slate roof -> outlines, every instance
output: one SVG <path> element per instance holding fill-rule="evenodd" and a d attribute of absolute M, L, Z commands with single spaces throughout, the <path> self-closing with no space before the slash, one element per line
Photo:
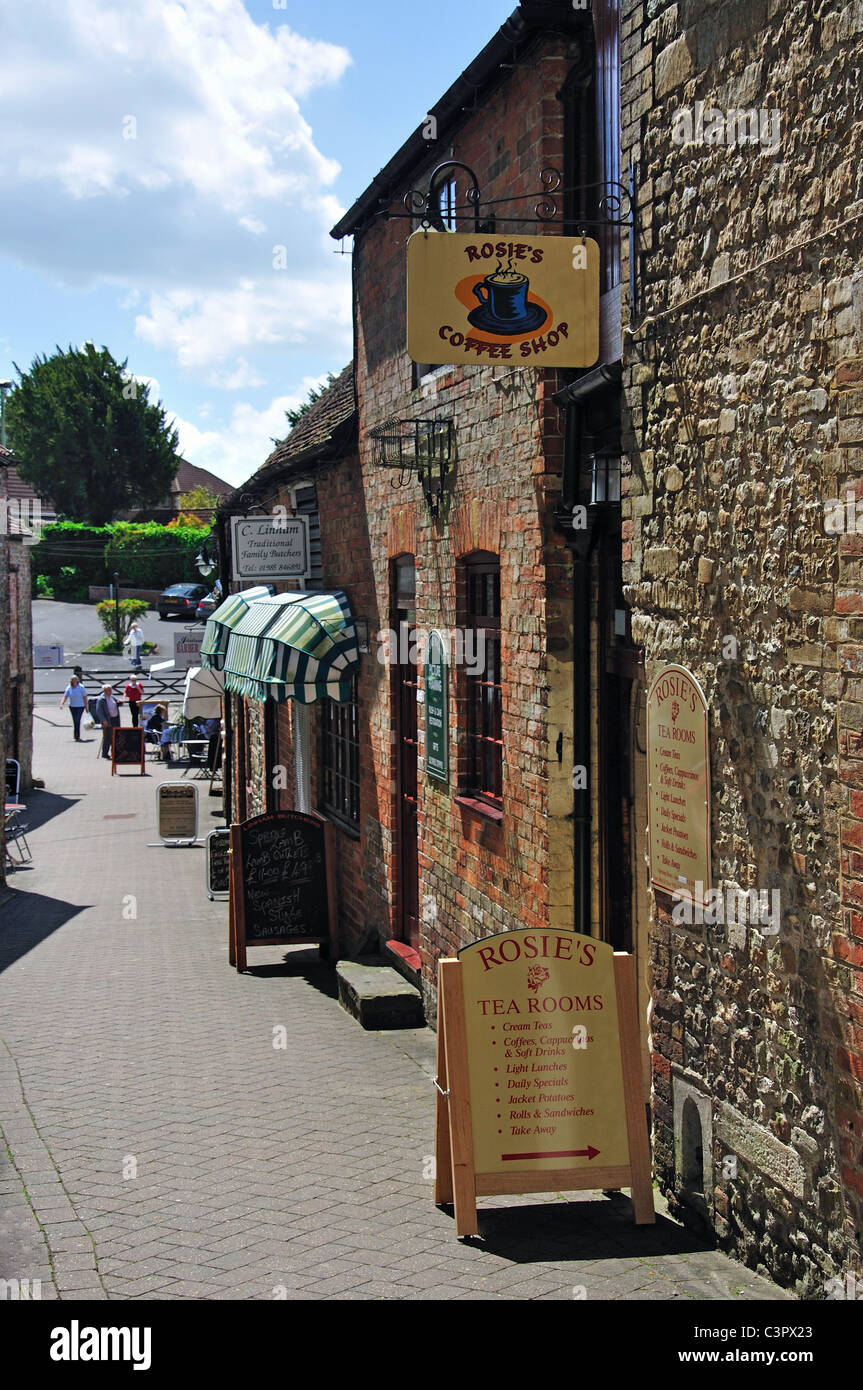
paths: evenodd
<path fill-rule="evenodd" d="M 356 437 L 356 418 L 353 364 L 344 368 L 334 381 L 308 409 L 284 440 L 279 442 L 260 468 L 228 498 L 224 501 L 220 510 L 230 510 L 231 502 L 248 502 L 251 493 L 264 490 L 266 484 L 276 479 L 288 466 L 302 462 L 310 462 L 340 448 L 349 446 Z"/>

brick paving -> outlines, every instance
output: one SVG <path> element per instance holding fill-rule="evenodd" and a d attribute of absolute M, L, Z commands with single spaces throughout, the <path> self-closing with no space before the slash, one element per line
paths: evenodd
<path fill-rule="evenodd" d="M 663 1214 L 653 1229 L 632 1226 L 628 1198 L 587 1194 L 481 1199 L 481 1239 L 459 1243 L 449 1214 L 434 1208 L 428 1174 L 433 1145 L 434 1036 L 428 1029 L 367 1034 L 337 1005 L 332 972 L 311 948 L 256 950 L 251 974 L 240 977 L 227 964 L 227 905 L 207 902 L 201 849 L 146 848 L 155 837 L 155 785 L 180 773 L 150 761 L 146 780 L 127 770 L 113 779 L 91 740 L 75 745 L 66 713 L 42 704 L 36 711 L 36 767 L 47 788 L 30 797 L 32 867 L 14 871 L 0 913 L 0 1278 L 40 1280 L 42 1299 L 765 1299 L 787 1298 L 782 1290 L 696 1240 Z M 220 823 L 200 781 L 201 833 Z M 287 1028 L 288 1048 L 273 1047 L 279 1024 Z"/>

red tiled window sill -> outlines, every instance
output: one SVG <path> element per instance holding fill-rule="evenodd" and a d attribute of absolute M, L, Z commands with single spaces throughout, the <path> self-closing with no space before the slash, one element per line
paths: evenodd
<path fill-rule="evenodd" d="M 486 802 L 468 795 L 457 795 L 454 799 L 457 804 L 464 807 L 497 823 L 503 823 L 503 810 L 493 806 Z"/>
<path fill-rule="evenodd" d="M 386 941 L 387 949 L 397 955 L 414 971 L 419 972 L 421 968 L 421 958 L 419 952 L 405 943 L 394 939 Z"/>

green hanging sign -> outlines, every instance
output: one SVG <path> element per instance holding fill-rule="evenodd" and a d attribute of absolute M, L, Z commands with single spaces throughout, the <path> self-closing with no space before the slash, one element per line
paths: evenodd
<path fill-rule="evenodd" d="M 444 782 L 448 782 L 448 669 L 445 643 L 440 633 L 435 630 L 430 633 L 427 646 L 425 669 L 426 750 L 425 755 L 426 771 L 428 775 Z"/>

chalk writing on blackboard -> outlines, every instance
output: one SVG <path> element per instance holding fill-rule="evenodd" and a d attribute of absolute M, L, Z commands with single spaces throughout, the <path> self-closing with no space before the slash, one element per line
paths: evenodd
<path fill-rule="evenodd" d="M 207 891 L 210 896 L 227 894 L 229 890 L 229 864 L 230 830 L 226 827 L 214 830 L 207 835 L 206 874 Z"/>
<path fill-rule="evenodd" d="M 231 828 L 231 962 L 245 970 L 245 945 L 318 941 L 336 947 L 336 920 L 333 896 L 333 873 L 331 844 L 332 828 L 322 817 L 295 812 L 281 812 L 257 817 Z"/>

